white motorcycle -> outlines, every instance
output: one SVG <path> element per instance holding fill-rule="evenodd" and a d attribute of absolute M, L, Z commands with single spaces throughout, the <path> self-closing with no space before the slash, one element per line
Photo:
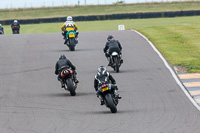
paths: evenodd
<path fill-rule="evenodd" d="M 110 56 L 110 63 L 112 64 L 110 64 L 113 69 L 118 73 L 119 71 L 119 69 L 121 65 L 123 62 L 122 58 L 121 60 L 121 55 L 120 55 L 116 52 L 112 52 Z"/>

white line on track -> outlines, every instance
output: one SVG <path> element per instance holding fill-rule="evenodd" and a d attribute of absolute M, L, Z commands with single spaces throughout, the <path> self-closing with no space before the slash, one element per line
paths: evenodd
<path fill-rule="evenodd" d="M 131 30 L 135 32 L 144 38 L 151 46 L 154 50 L 159 56 L 161 58 L 165 65 L 169 70 L 175 80 L 180 87 L 183 91 L 185 94 L 190 100 L 196 108 L 200 111 L 200 107 L 191 96 L 185 88 L 179 79 L 170 66 L 166 60 L 162 55 L 157 49 L 154 45 L 149 39 L 139 32 L 135 30 Z"/>

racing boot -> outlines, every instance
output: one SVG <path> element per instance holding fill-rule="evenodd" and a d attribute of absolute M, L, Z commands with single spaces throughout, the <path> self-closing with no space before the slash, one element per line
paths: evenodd
<path fill-rule="evenodd" d="M 62 80 L 60 81 L 61 83 L 61 88 L 64 88 L 65 86 L 64 82 Z"/>
<path fill-rule="evenodd" d="M 76 84 L 79 83 L 79 82 L 76 78 L 75 81 Z"/>
<path fill-rule="evenodd" d="M 123 97 L 119 96 L 119 94 L 115 88 L 114 93 L 115 98 L 120 99 Z"/>
<path fill-rule="evenodd" d="M 123 63 L 123 59 L 121 59 L 120 61 L 121 65 Z"/>
<path fill-rule="evenodd" d="M 76 44 L 78 43 L 78 36 L 79 32 L 76 32 L 76 38 L 75 36 Z"/>
<path fill-rule="evenodd" d="M 96 96 L 97 94 L 97 96 L 100 100 L 100 105 L 104 105 L 104 103 L 103 99 L 101 95 L 97 93 Z"/>
<path fill-rule="evenodd" d="M 109 61 L 108 66 L 111 66 L 111 61 L 110 57 L 107 57 L 108 61 Z"/>
<path fill-rule="evenodd" d="M 73 76 L 74 77 L 74 81 L 76 84 L 79 83 L 79 82 L 76 76 L 77 72 L 75 70 Z"/>
<path fill-rule="evenodd" d="M 99 94 L 99 97 L 98 97 L 100 100 L 100 104 L 101 106 L 105 104 L 104 103 L 103 99 Z"/>
<path fill-rule="evenodd" d="M 120 51 L 120 64 L 124 63 L 123 62 L 122 55 Z"/>
<path fill-rule="evenodd" d="M 67 40 L 66 38 L 64 44 L 67 44 Z"/>
<path fill-rule="evenodd" d="M 64 88 L 65 86 L 64 82 L 61 77 L 58 76 L 58 82 L 59 80 L 61 84 L 61 88 Z"/>

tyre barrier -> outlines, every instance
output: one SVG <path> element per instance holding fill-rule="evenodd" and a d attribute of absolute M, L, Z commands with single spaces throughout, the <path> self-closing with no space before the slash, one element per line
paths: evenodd
<path fill-rule="evenodd" d="M 75 16 L 73 17 L 74 21 L 87 21 L 104 20 L 108 20 L 125 19 L 135 19 L 152 18 L 170 17 L 187 16 L 195 16 L 200 15 L 200 10 L 192 10 L 188 11 L 181 11 L 163 12 L 153 12 L 137 13 L 133 13 L 119 14 L 103 15 L 99 15 L 81 16 Z M 30 24 L 47 23 L 60 22 L 64 22 L 66 21 L 66 17 L 58 17 L 54 18 L 47 18 L 29 19 L 24 20 L 22 19 L 17 21 L 21 24 Z M 0 23 L 3 25 L 9 25 L 14 21 L 12 20 L 0 20 Z"/>

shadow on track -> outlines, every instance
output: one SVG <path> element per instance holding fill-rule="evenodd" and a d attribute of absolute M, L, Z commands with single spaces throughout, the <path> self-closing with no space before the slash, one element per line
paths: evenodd
<path fill-rule="evenodd" d="M 56 52 L 84 52 L 93 51 L 97 51 L 99 50 L 95 48 L 87 49 L 75 49 L 75 51 L 70 51 L 70 50 L 66 48 L 66 49 L 55 50 L 51 50 L 49 51 Z"/>
<path fill-rule="evenodd" d="M 107 111 L 93 111 L 93 112 L 90 111 L 90 112 L 86 112 L 86 114 L 95 114 L 96 115 L 96 114 L 114 114 L 110 112 L 109 108 Z M 116 114 L 138 113 L 139 111 L 136 110 L 120 110 L 120 109 L 117 112 Z M 115 113 L 114 113 L 115 114 Z"/>
<path fill-rule="evenodd" d="M 68 92 L 64 93 L 53 93 L 49 94 L 51 93 L 47 94 L 44 94 L 45 96 L 50 97 L 73 97 L 69 94 L 71 93 L 66 93 Z"/>
<path fill-rule="evenodd" d="M 133 69 L 128 69 L 127 70 L 123 68 L 121 70 L 119 70 L 119 73 L 141 73 L 141 72 L 152 72 L 152 71 L 155 71 L 156 72 L 156 71 L 162 71 L 162 68 L 143 68 L 143 69 L 135 69 L 133 68 Z M 116 73 L 114 70 L 110 70 L 110 69 L 108 70 L 110 73 Z M 111 68 L 112 69 L 112 68 Z"/>
<path fill-rule="evenodd" d="M 84 96 L 95 95 L 95 93 L 91 93 L 90 91 L 90 93 L 84 92 L 78 92 L 77 91 L 76 96 Z"/>
<path fill-rule="evenodd" d="M 52 93 L 40 94 L 41 97 L 41 94 L 44 98 L 44 96 L 49 97 L 78 97 L 76 96 L 80 97 L 83 96 L 96 95 L 93 93 L 79 92 L 77 92 L 75 96 L 71 96 L 69 92 L 67 90 L 65 93 L 65 91 L 62 93 Z"/>

